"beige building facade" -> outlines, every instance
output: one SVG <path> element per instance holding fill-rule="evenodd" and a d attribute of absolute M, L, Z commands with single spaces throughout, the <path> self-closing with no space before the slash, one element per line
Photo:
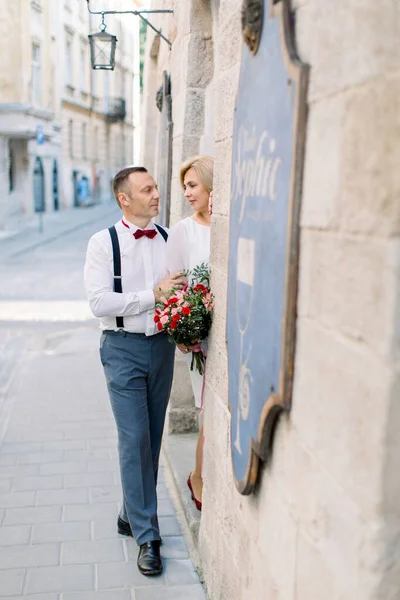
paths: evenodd
<path fill-rule="evenodd" d="M 300 219 L 299 281 L 292 409 L 277 422 L 271 460 L 262 466 L 255 493 L 245 496 L 237 492 L 232 471 L 226 328 L 233 129 L 242 50 L 241 0 L 168 0 L 152 3 L 152 8 L 172 8 L 175 14 L 157 18 L 158 25 L 172 42 L 172 50 L 154 35 L 149 36 L 146 54 L 142 160 L 158 176 L 163 175 L 159 149 L 164 132 L 154 96 L 168 73 L 172 106 L 172 178 L 168 217 L 172 224 L 189 213 L 177 181 L 180 162 L 201 151 L 215 156 L 214 207 L 211 229 L 211 263 L 215 313 L 207 363 L 205 425 L 204 491 L 198 550 L 207 591 L 211 600 L 394 600 L 400 597 L 400 435 L 400 342 L 399 325 L 400 188 L 399 101 L 400 62 L 398 49 L 400 10 L 394 1 L 294 0 L 292 4 L 298 55 L 310 68 L 303 189 Z M 179 362 L 170 412 L 176 419 L 169 431 L 189 430 L 194 421 L 186 374 Z"/>
<path fill-rule="evenodd" d="M 0 12 L 0 41 L 3 57 L 0 80 L 0 221 L 3 225 L 7 219 L 21 215 L 29 215 L 42 205 L 48 210 L 58 209 L 60 182 L 58 176 L 61 154 L 61 115 L 57 63 L 58 57 L 57 34 L 59 14 L 58 3 L 47 0 L 19 0 L 11 3 L 3 3 Z"/>
<path fill-rule="evenodd" d="M 91 69 L 88 33 L 98 32 L 102 16 L 89 14 L 85 1 L 64 0 L 63 5 L 63 15 L 60 42 L 64 63 L 62 71 L 64 75 L 62 84 L 63 164 L 63 198 L 66 206 L 79 206 L 88 203 L 105 202 L 111 198 L 111 182 L 116 170 L 133 163 L 135 124 L 134 107 L 138 106 L 138 89 L 136 82 L 139 67 L 138 24 L 133 18 L 128 21 L 112 15 L 106 17 L 107 31 L 117 36 L 116 62 L 114 71 L 95 70 Z M 117 7 L 106 1 L 98 4 L 101 9 L 115 8 L 119 10 L 130 7 L 128 2 L 119 2 Z M 92 2 L 91 9 L 96 11 L 97 5 Z"/>
<path fill-rule="evenodd" d="M 23 217 L 31 217 L 36 212 L 51 212 L 66 208 L 108 201 L 112 197 L 110 184 L 115 171 L 134 162 L 134 153 L 139 151 L 140 92 L 139 87 L 139 19 L 121 20 L 118 15 L 107 17 L 108 31 L 118 36 L 115 71 L 95 71 L 91 69 L 88 33 L 99 31 L 101 16 L 89 15 L 86 0 L 18 0 L 2 3 L 0 14 L 0 30 L 3 61 L 0 76 L 0 228 L 6 227 Z M 131 8 L 130 0 L 119 0 L 117 10 Z M 116 4 L 105 0 L 100 9 L 115 8 Z M 90 6 L 96 11 L 95 1 Z"/>

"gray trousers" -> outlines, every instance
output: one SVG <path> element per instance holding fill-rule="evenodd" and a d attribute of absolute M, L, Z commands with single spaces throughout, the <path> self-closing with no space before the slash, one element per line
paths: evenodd
<path fill-rule="evenodd" d="M 105 374 L 112 408 L 117 426 L 119 457 L 123 495 L 123 505 L 120 515 L 123 520 L 130 523 L 136 541 L 139 545 L 149 541 L 160 539 L 157 511 L 157 501 L 156 488 L 159 458 L 166 411 L 172 384 L 175 346 L 168 342 L 168 336 L 163 333 L 148 337 L 143 334 L 137 334 L 120 331 L 104 331 L 101 336 L 100 355 Z"/>

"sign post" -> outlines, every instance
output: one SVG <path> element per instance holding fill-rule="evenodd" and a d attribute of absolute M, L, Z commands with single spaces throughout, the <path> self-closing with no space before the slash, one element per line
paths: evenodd
<path fill-rule="evenodd" d="M 237 488 L 241 494 L 250 494 L 255 488 L 260 461 L 269 457 L 274 426 L 279 413 L 290 408 L 293 381 L 299 239 L 299 219 L 305 134 L 308 69 L 297 57 L 294 41 L 292 16 L 289 0 L 244 0 L 242 15 L 243 36 L 247 45 L 243 49 L 239 88 L 236 105 L 232 160 L 232 189 L 230 223 L 230 244 L 228 278 L 227 338 L 229 371 L 229 400 L 231 415 L 231 448 L 234 476 Z"/>

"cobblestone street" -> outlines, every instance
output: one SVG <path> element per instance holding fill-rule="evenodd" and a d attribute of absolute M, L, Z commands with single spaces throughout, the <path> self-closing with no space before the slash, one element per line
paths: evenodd
<path fill-rule="evenodd" d="M 98 331 L 96 322 L 88 313 L 82 286 L 82 270 L 86 243 L 91 234 L 115 221 L 119 213 L 110 211 L 76 232 L 66 233 L 49 243 L 10 257 L 7 265 L 1 266 L 0 331 L 0 526 L 0 599 L 63 600 L 203 600 L 205 596 L 187 549 L 166 483 L 168 476 L 165 465 L 161 465 L 158 491 L 164 573 L 160 577 L 146 578 L 139 573 L 136 565 L 137 547 L 135 541 L 117 535 L 116 522 L 121 496 L 115 430 L 98 353 Z"/>

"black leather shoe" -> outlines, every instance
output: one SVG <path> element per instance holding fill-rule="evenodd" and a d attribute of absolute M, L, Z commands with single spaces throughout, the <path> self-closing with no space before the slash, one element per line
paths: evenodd
<path fill-rule="evenodd" d="M 133 535 L 130 524 L 119 517 L 118 518 L 117 523 L 118 533 L 122 535 L 127 536 L 133 537 Z"/>
<path fill-rule="evenodd" d="M 117 523 L 118 533 L 121 535 L 127 536 L 134 537 L 129 523 L 123 520 L 119 517 L 118 518 Z M 162 544 L 162 538 L 160 538 L 160 544 Z"/>
<path fill-rule="evenodd" d="M 138 568 L 140 572 L 144 575 L 149 576 L 153 576 L 161 574 L 163 570 L 163 567 L 160 555 L 160 540 L 155 540 L 157 541 L 152 541 L 141 544 L 137 561 Z"/>

